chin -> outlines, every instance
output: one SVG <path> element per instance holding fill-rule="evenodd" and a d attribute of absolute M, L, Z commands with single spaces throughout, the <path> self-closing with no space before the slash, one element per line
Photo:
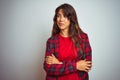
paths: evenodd
<path fill-rule="evenodd" d="M 60 29 L 62 30 L 66 28 L 63 26 L 59 26 L 59 30 Z"/>

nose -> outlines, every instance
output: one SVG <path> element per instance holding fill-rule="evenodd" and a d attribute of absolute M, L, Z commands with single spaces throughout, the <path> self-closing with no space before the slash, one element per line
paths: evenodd
<path fill-rule="evenodd" d="M 64 21 L 64 17 L 62 15 L 60 18 L 60 21 Z"/>

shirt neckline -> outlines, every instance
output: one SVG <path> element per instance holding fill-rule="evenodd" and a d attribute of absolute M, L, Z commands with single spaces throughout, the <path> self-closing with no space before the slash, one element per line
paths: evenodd
<path fill-rule="evenodd" d="M 65 37 L 60 34 L 59 35 L 60 37 L 65 39 L 69 39 L 71 37 Z"/>

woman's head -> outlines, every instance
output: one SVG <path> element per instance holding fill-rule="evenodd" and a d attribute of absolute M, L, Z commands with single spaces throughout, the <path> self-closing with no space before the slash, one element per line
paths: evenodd
<path fill-rule="evenodd" d="M 57 14 L 56 20 L 57 26 L 61 31 L 67 31 L 68 32 L 70 24 L 70 21 L 66 15 L 64 15 L 63 9 L 59 9 L 58 13 Z"/>
<path fill-rule="evenodd" d="M 52 35 L 53 36 L 59 33 L 61 29 L 66 28 L 64 27 L 68 28 L 68 32 L 70 37 L 72 37 L 76 35 L 77 35 L 81 34 L 79 33 L 82 32 L 82 31 L 79 26 L 76 13 L 74 8 L 69 4 L 64 4 L 60 5 L 60 6 L 56 8 L 55 13 L 53 20 L 54 22 L 53 26 Z"/>
<path fill-rule="evenodd" d="M 60 6 L 56 8 L 55 13 L 53 20 L 54 22 L 52 32 L 52 36 L 53 36 L 60 33 L 61 30 L 67 28 L 68 30 L 68 35 L 73 41 L 75 45 L 75 46 L 79 48 L 81 53 L 83 52 L 81 47 L 80 44 L 79 46 L 80 42 L 78 39 L 82 38 L 80 37 L 78 37 L 82 31 L 79 26 L 77 17 L 75 9 L 69 4 L 64 4 L 60 5 Z"/>

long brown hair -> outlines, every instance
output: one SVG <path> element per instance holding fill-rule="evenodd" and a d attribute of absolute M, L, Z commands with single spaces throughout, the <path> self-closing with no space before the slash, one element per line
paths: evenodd
<path fill-rule="evenodd" d="M 76 47 L 78 47 L 80 50 L 80 52 L 83 52 L 80 45 L 80 41 L 79 40 L 81 39 L 78 39 L 82 37 L 78 37 L 83 31 L 80 29 L 77 17 L 75 9 L 69 4 L 63 4 L 61 5 L 60 6 L 56 8 L 55 13 L 53 20 L 54 21 L 53 26 L 52 32 L 52 36 L 56 36 L 54 35 L 59 34 L 60 30 L 57 24 L 57 15 L 59 10 L 62 9 L 64 14 L 64 16 L 65 16 L 70 20 L 70 24 L 68 32 L 69 34 L 69 36 L 73 41 Z"/>

